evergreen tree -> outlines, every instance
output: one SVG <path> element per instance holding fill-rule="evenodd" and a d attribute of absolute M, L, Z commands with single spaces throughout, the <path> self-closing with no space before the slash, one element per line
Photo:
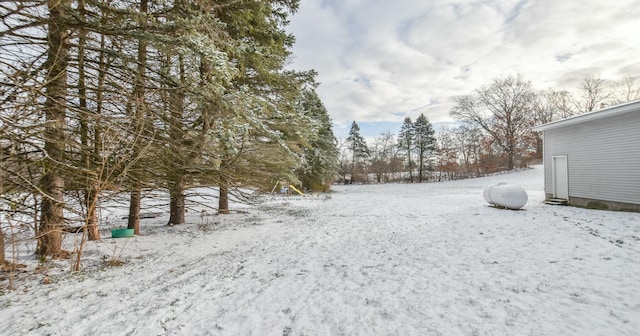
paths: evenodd
<path fill-rule="evenodd" d="M 292 177 L 301 163 L 301 149 L 310 146 L 314 129 L 306 127 L 312 121 L 298 108 L 303 84 L 313 82 L 314 72 L 295 72 L 284 69 L 294 38 L 284 30 L 290 16 L 298 7 L 299 0 L 187 1 L 116 1 L 60 0 L 8 3 L 0 32 L 3 56 L 0 60 L 0 94 L 2 119 L 12 121 L 0 130 L 3 139 L 11 135 L 12 158 L 19 169 L 13 171 L 15 186 L 33 192 L 40 210 L 36 253 L 42 256 L 64 257 L 68 254 L 61 250 L 62 232 L 67 229 L 63 211 L 76 211 L 64 203 L 74 190 L 84 194 L 85 225 L 91 238 L 99 240 L 96 204 L 102 189 L 115 186 L 131 191 L 129 225 L 138 232 L 142 188 L 167 188 L 170 192 L 170 222 L 184 223 L 184 190 L 195 184 L 218 185 L 225 191 L 236 182 L 254 186 L 271 183 L 272 175 L 289 173 Z M 33 178 L 40 178 L 40 183 L 32 183 Z"/>
<path fill-rule="evenodd" d="M 338 169 L 339 152 L 337 148 L 337 141 L 332 130 L 332 123 L 327 111 L 320 98 L 314 90 L 305 90 L 302 97 L 301 107 L 306 116 L 312 121 L 313 135 L 309 142 L 309 147 L 305 149 L 304 153 L 305 165 L 299 169 L 299 177 L 302 182 L 304 187 L 314 190 L 321 189 L 326 192 Z"/>
<path fill-rule="evenodd" d="M 417 155 L 418 177 L 418 182 L 423 182 L 425 170 L 430 170 L 430 160 L 433 155 L 436 148 L 436 141 L 435 132 L 432 125 L 424 114 L 421 114 L 416 120 L 414 124 L 414 134 L 415 150 Z"/>
<path fill-rule="evenodd" d="M 357 171 L 358 165 L 360 159 L 368 158 L 370 156 L 370 152 L 364 139 L 360 134 L 360 129 L 356 121 L 353 121 L 349 134 L 346 140 L 348 147 L 352 154 L 352 159 L 351 176 L 352 182 Z"/>
<path fill-rule="evenodd" d="M 66 125 L 67 106 L 66 102 L 68 86 L 67 79 L 68 75 L 69 51 L 68 40 L 69 36 L 68 17 L 71 7 L 71 1 L 67 0 L 61 1 L 48 0 L 47 3 L 50 19 L 48 23 L 47 39 L 46 86 L 46 99 L 44 103 L 45 116 L 47 123 L 45 134 L 44 150 L 47 154 L 44 162 L 40 186 L 44 194 L 42 198 L 41 213 L 36 254 L 42 256 L 62 257 L 66 253 L 61 249 L 62 239 L 62 228 L 64 224 L 64 217 L 63 213 L 65 184 L 64 175 Z"/>
<path fill-rule="evenodd" d="M 218 182 L 220 187 L 219 213 L 228 213 L 228 193 L 235 191 L 233 187 L 237 182 L 262 187 L 271 182 L 268 177 L 285 178 L 295 182 L 295 170 L 301 163 L 301 148 L 307 146 L 307 118 L 297 110 L 302 84 L 312 81 L 314 72 L 300 73 L 284 70 L 285 62 L 295 39 L 283 29 L 288 23 L 288 17 L 297 10 L 299 1 L 263 0 L 248 0 L 215 7 L 216 17 L 225 24 L 226 34 L 237 43 L 230 45 L 226 52 L 236 65 L 238 73 L 232 80 L 232 85 L 226 88 L 224 98 L 215 107 L 219 113 L 215 121 L 216 126 L 211 134 L 220 145 L 220 165 Z"/>
<path fill-rule="evenodd" d="M 414 130 L 414 126 L 410 118 L 406 117 L 401 127 L 401 129 L 398 135 L 398 152 L 404 153 L 406 159 L 410 182 L 412 183 L 414 182 L 413 175 L 413 167 L 412 152 L 414 148 L 415 138 Z"/>

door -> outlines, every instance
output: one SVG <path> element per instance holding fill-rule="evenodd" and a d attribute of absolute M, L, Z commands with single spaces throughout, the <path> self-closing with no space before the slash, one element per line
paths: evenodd
<path fill-rule="evenodd" d="M 568 160 L 566 155 L 561 156 L 553 156 L 552 161 L 552 173 L 553 193 L 553 197 L 556 198 L 568 200 Z"/>

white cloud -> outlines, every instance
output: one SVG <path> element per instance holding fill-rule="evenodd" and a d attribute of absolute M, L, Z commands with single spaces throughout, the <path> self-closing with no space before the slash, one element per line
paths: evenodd
<path fill-rule="evenodd" d="M 452 106 L 452 97 L 468 93 L 497 77 L 519 73 L 539 88 L 573 88 L 587 74 L 613 79 L 640 75 L 640 37 L 637 33 L 640 29 L 640 4 L 633 0 L 605 1 L 510 0 L 455 1 L 441 0 L 424 1 L 404 0 L 304 0 L 289 29 L 297 38 L 292 67 L 300 70 L 315 69 L 319 72 L 318 80 L 322 83 L 318 92 L 336 123 L 346 124 L 352 121 L 401 121 L 404 116 L 416 117 L 422 111 L 433 122 L 450 120 L 449 111 Z"/>

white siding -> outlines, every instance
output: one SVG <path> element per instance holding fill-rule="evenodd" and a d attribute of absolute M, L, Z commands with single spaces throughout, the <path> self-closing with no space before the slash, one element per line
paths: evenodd
<path fill-rule="evenodd" d="M 568 155 L 569 185 L 569 197 L 577 197 L 608 201 L 640 204 L 640 110 L 576 124 L 545 130 L 544 139 L 545 193 L 552 193 L 551 157 L 555 155 Z"/>

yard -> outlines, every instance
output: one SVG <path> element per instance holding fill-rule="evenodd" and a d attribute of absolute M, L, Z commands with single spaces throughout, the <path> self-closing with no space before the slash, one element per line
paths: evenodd
<path fill-rule="evenodd" d="M 544 205 L 542 166 L 520 172 L 467 180 L 438 183 L 335 186 L 330 196 L 301 197 L 265 196 L 259 205 L 234 207 L 242 212 L 216 217 L 204 211 L 191 210 L 188 224 L 168 227 L 166 215 L 143 221 L 141 237 L 109 239 L 108 228 L 124 224 L 119 208 L 112 208 L 106 218 L 102 242 L 88 242 L 82 272 L 70 273 L 70 261 L 52 261 L 36 269 L 32 244 L 19 244 L 19 256 L 29 271 L 18 275 L 14 290 L 2 289 L 0 296 L 0 335 L 424 335 L 637 335 L 640 325 L 640 214 L 602 211 Z M 522 210 L 503 210 L 488 206 L 481 195 L 486 186 L 502 181 L 521 185 L 528 191 L 529 201 Z M 66 243 L 70 249 L 77 243 L 77 237 L 68 234 Z M 124 261 L 120 266 L 108 266 L 110 260 Z"/>

